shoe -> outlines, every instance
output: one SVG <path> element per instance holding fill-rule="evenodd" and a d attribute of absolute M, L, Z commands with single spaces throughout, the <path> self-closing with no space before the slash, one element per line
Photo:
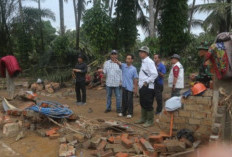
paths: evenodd
<path fill-rule="evenodd" d="M 143 127 L 148 128 L 146 127 L 150 127 L 154 125 L 154 111 L 147 111 L 147 119 L 145 123 L 144 125 L 143 123 Z"/>
<path fill-rule="evenodd" d="M 107 109 L 103 112 L 106 113 L 111 112 L 111 110 Z"/>
<path fill-rule="evenodd" d="M 121 117 L 124 115 L 122 113 L 118 113 L 118 116 Z"/>
<path fill-rule="evenodd" d="M 86 105 L 86 102 L 81 102 L 81 105 Z"/>
<path fill-rule="evenodd" d="M 127 115 L 128 120 L 129 119 L 132 118 L 132 115 Z"/>
<path fill-rule="evenodd" d="M 76 105 L 80 106 L 81 104 L 82 106 L 82 102 L 77 102 Z"/>
<path fill-rule="evenodd" d="M 147 111 L 145 109 L 141 108 L 141 116 L 140 120 L 136 121 L 135 124 L 142 124 L 146 122 L 147 116 Z"/>

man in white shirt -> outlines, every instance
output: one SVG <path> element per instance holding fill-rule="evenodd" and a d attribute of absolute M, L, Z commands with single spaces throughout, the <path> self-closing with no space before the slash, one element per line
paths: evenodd
<path fill-rule="evenodd" d="M 111 102 L 112 94 L 114 91 L 116 98 L 116 110 L 118 114 L 118 116 L 122 116 L 121 109 L 121 94 L 120 85 L 122 82 L 122 73 L 121 69 L 117 63 L 116 63 L 118 55 L 118 53 L 116 50 L 112 50 L 110 56 L 110 60 L 106 61 L 104 64 L 103 72 L 106 77 L 106 85 L 107 97 L 106 108 L 105 113 L 107 113 L 111 111 Z"/>
<path fill-rule="evenodd" d="M 169 87 L 172 88 L 172 92 L 171 96 L 173 97 L 174 96 L 180 96 L 180 92 L 184 87 L 184 69 L 182 65 L 179 61 L 180 61 L 180 56 L 178 54 L 174 54 L 171 58 L 172 68 L 169 75 L 168 82 Z"/>
<path fill-rule="evenodd" d="M 142 63 L 139 74 L 139 92 L 140 98 L 141 112 L 141 116 L 140 120 L 135 123 L 139 124 L 143 124 L 144 127 L 149 127 L 153 125 L 154 121 L 154 110 L 153 106 L 154 96 L 154 84 L 155 80 L 158 76 L 158 73 L 154 62 L 149 56 L 150 51 L 148 47 L 146 46 L 144 46 L 139 49 L 139 55 L 142 60 Z"/>

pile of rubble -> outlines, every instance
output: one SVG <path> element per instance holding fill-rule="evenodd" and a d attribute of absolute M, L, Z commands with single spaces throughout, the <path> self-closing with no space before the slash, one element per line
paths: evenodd
<path fill-rule="evenodd" d="M 55 92 L 56 91 L 60 89 L 60 83 L 52 82 L 48 83 L 44 83 L 46 84 L 42 83 L 35 83 L 31 84 L 31 90 L 35 91 L 39 92 L 37 91 L 42 91 L 44 90 L 49 93 L 50 93 L 50 94 Z"/>

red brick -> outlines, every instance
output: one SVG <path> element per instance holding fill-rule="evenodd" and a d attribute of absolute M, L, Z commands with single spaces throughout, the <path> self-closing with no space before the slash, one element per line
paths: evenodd
<path fill-rule="evenodd" d="M 148 151 L 154 151 L 154 149 L 151 144 L 147 141 L 145 139 L 141 138 L 140 141 L 140 142 L 144 148 Z"/>
<path fill-rule="evenodd" d="M 126 153 L 118 153 L 114 156 L 117 157 L 128 157 L 130 156 Z"/>
<path fill-rule="evenodd" d="M 167 152 L 167 148 L 166 147 L 164 144 L 154 144 L 153 146 L 156 152 L 163 152 L 161 153 Z"/>
<path fill-rule="evenodd" d="M 132 148 L 133 144 L 132 141 L 126 138 L 122 138 L 122 142 L 124 146 L 128 148 Z"/>
<path fill-rule="evenodd" d="M 121 136 L 118 136 L 114 138 L 114 144 L 120 144 L 121 142 Z"/>
<path fill-rule="evenodd" d="M 143 154 L 149 157 L 158 157 L 158 153 L 156 152 L 154 152 L 144 151 Z"/>
<path fill-rule="evenodd" d="M 112 150 L 108 150 L 106 151 L 101 153 L 100 156 L 103 157 L 110 157 L 114 155 L 113 151 Z"/>
<path fill-rule="evenodd" d="M 109 143 L 114 143 L 114 137 L 112 136 L 107 139 Z"/>
<path fill-rule="evenodd" d="M 57 131 L 60 129 L 58 128 L 53 128 L 51 129 L 47 131 L 46 130 L 46 135 L 49 136 L 54 134 L 58 132 Z"/>
<path fill-rule="evenodd" d="M 104 149 L 106 146 L 107 142 L 104 140 L 103 139 L 97 147 L 97 150 L 104 150 Z"/>
<path fill-rule="evenodd" d="M 163 137 L 160 135 L 153 135 L 149 137 L 149 141 L 151 142 L 158 143 L 163 143 Z"/>
<path fill-rule="evenodd" d="M 60 134 L 56 133 L 54 134 L 49 135 L 49 138 L 52 139 L 56 139 L 60 137 Z"/>
<path fill-rule="evenodd" d="M 166 138 L 170 137 L 170 135 L 162 131 L 161 131 L 159 135 L 160 135 L 164 138 Z"/>
<path fill-rule="evenodd" d="M 121 138 L 128 138 L 130 136 L 128 134 L 124 133 L 121 135 Z"/>

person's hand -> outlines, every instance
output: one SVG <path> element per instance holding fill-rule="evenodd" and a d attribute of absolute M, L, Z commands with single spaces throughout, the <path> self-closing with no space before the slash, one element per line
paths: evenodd
<path fill-rule="evenodd" d="M 146 87 L 148 86 L 148 83 L 146 82 L 145 81 L 143 85 Z"/>
<path fill-rule="evenodd" d="M 73 69 L 74 72 L 81 72 L 81 70 L 77 69 Z"/>
<path fill-rule="evenodd" d="M 175 85 L 173 85 L 172 90 L 173 91 L 175 91 Z"/>
<path fill-rule="evenodd" d="M 115 58 L 114 63 L 118 63 L 116 64 L 121 65 L 121 64 L 120 60 L 119 62 L 117 58 L 116 60 Z"/>
<path fill-rule="evenodd" d="M 73 72 L 72 75 L 73 79 L 76 79 L 76 76 Z"/>
<path fill-rule="evenodd" d="M 138 94 L 138 92 L 137 88 L 134 88 L 133 91 L 135 96 L 139 95 Z"/>

